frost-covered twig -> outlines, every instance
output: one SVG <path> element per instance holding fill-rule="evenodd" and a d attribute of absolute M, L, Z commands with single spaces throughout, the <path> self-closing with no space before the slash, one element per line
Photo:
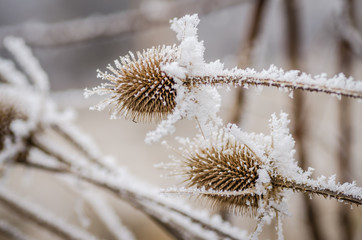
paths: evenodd
<path fill-rule="evenodd" d="M 23 69 L 24 71 L 29 77 L 33 83 L 33 86 L 39 89 L 42 94 L 48 93 L 49 89 L 49 83 L 47 75 L 40 65 L 39 62 L 32 53 L 31 49 L 26 45 L 23 39 L 15 37 L 8 37 L 4 39 L 4 44 L 6 48 L 10 51 L 16 60 Z"/>
<path fill-rule="evenodd" d="M 23 24 L 12 26 L 5 26 L 0 28 L 0 43 L 7 35 L 15 36 L 23 38 L 28 45 L 35 46 L 54 46 L 75 43 L 92 39 L 104 36 L 112 36 L 124 33 L 128 33 L 142 30 L 146 30 L 153 26 L 156 26 L 168 23 L 170 18 L 177 16 L 181 16 L 192 11 L 201 14 L 206 14 L 219 9 L 229 7 L 243 2 L 239 0 L 225 0 L 221 1 L 213 0 L 201 0 L 171 1 L 157 1 L 144 2 L 139 9 L 134 9 L 113 13 L 106 15 L 101 15 L 91 16 L 84 18 L 55 23 L 27 22 Z"/>
<path fill-rule="evenodd" d="M 79 129 L 72 125 L 68 123 L 58 124 L 60 123 L 56 123 L 51 126 L 56 132 L 62 136 L 70 143 L 74 146 L 92 162 L 100 167 L 105 169 L 109 169 L 110 167 L 106 165 L 107 164 L 103 162 L 101 158 L 102 158 L 98 150 L 88 137 L 83 134 Z"/>
<path fill-rule="evenodd" d="M 155 47 L 145 50 L 141 53 L 137 52 L 136 56 L 132 53 L 115 61 L 115 67 L 108 65 L 108 69 L 111 73 L 98 71 L 98 77 L 107 81 L 99 86 L 85 92 L 86 97 L 96 93 L 100 95 L 111 95 L 100 103 L 91 109 L 102 110 L 108 106 L 111 108 L 112 118 L 124 116 L 135 121 L 150 121 L 164 119 L 173 114 L 173 120 L 185 117 L 192 118 L 197 115 L 196 111 L 188 111 L 185 104 L 192 105 L 192 99 L 196 98 L 195 94 L 205 90 L 205 86 L 230 86 L 247 88 L 251 86 L 264 87 L 275 87 L 291 92 L 296 89 L 313 92 L 322 92 L 339 97 L 348 97 L 362 100 L 362 83 L 346 77 L 341 73 L 331 78 L 324 74 L 315 76 L 295 70 L 285 71 L 272 65 L 269 69 L 260 71 L 252 69 L 224 69 L 223 64 L 218 61 L 206 63 L 203 58 L 204 47 L 202 42 L 197 40 L 197 25 L 199 21 L 197 15 L 187 16 L 173 20 L 171 28 L 177 32 L 177 37 L 181 42 L 179 46 L 163 46 Z M 195 107 L 202 108 L 201 104 L 195 101 Z M 215 106 L 213 111 L 218 112 Z M 210 92 L 209 98 L 213 97 Z M 213 92 L 214 97 L 218 94 Z"/>
<path fill-rule="evenodd" d="M 313 92 L 322 92 L 340 97 L 342 96 L 351 98 L 362 99 L 362 84 L 353 80 L 352 78 L 347 78 L 342 74 L 337 75 L 329 79 L 326 74 L 323 74 L 315 76 L 295 70 L 289 71 L 284 71 L 283 69 L 279 69 L 272 65 L 269 69 L 258 72 L 252 69 L 240 70 L 232 71 L 228 74 L 217 76 L 208 76 L 200 77 L 196 76 L 190 77 L 187 80 L 191 82 L 190 84 L 195 86 L 204 84 L 217 85 L 223 85 L 242 86 L 246 87 L 251 86 L 259 86 L 276 87 L 280 89 L 291 90 L 299 89 L 301 90 Z"/>
<path fill-rule="evenodd" d="M 229 227 L 219 220 L 213 220 L 218 223 L 214 225 L 213 221 L 205 217 L 201 218 L 200 215 L 205 215 L 205 213 L 196 214 L 195 210 L 191 210 L 184 202 L 180 203 L 176 203 L 164 198 L 160 197 L 157 190 L 150 187 L 151 186 L 143 187 L 137 180 L 125 173 L 120 175 L 113 171 L 105 170 L 95 166 L 91 163 L 83 162 L 73 158 L 66 154 L 58 152 L 60 150 L 43 138 L 38 138 L 34 146 L 40 149 L 46 153 L 58 159 L 62 163 L 66 163 L 69 167 L 67 172 L 84 180 L 111 192 L 135 207 L 161 223 L 165 224 L 166 230 L 170 220 L 171 221 L 176 221 L 171 225 L 177 227 L 179 223 L 170 216 L 161 215 L 153 209 L 147 203 L 151 202 L 163 209 L 167 209 L 168 212 L 177 214 L 178 218 L 182 218 L 186 221 L 190 221 L 196 226 L 200 226 L 208 231 L 213 232 L 218 236 L 224 238 L 226 237 L 232 239 L 246 239 L 241 236 L 237 237 L 236 232 L 239 234 L 243 233 Z M 45 167 L 43 170 L 47 170 Z"/>
<path fill-rule="evenodd" d="M 31 237 L 26 235 L 22 232 L 16 227 L 5 220 L 1 219 L 3 220 L 0 220 L 0 234 L 2 237 L 6 237 L 6 239 L 23 240 L 34 240 Z"/>
<path fill-rule="evenodd" d="M 105 225 L 115 237 L 119 240 L 134 240 L 135 238 L 133 234 L 123 225 L 120 219 L 117 215 L 115 211 L 109 203 L 100 195 L 94 192 L 95 191 L 86 190 L 83 194 L 86 200 L 92 205 L 94 210 L 102 220 Z"/>
<path fill-rule="evenodd" d="M 82 240 L 96 240 L 96 237 L 76 227 L 68 224 L 64 221 L 41 208 L 39 206 L 24 200 L 10 192 L 6 189 L 4 187 L 0 187 L 0 202 L 6 206 L 10 209 L 23 216 L 31 220 L 35 223 L 47 230 L 52 232 L 60 237 L 67 239 Z"/>
<path fill-rule="evenodd" d="M 328 197 L 343 201 L 351 204 L 362 205 L 362 190 L 354 185 L 347 186 L 347 190 L 349 188 L 355 189 L 346 193 L 343 191 L 344 189 L 341 184 L 330 186 L 325 186 L 317 181 L 313 180 L 310 180 L 311 183 L 314 183 L 314 185 L 299 183 L 278 178 L 273 179 L 274 184 L 279 187 L 293 189 L 291 190 L 301 192 L 307 194 L 314 194 L 323 196 L 327 198 Z"/>

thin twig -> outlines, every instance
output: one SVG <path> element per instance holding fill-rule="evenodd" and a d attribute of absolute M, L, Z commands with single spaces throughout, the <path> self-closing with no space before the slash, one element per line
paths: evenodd
<path fill-rule="evenodd" d="M 301 36 L 300 28 L 301 23 L 299 20 L 300 16 L 297 5 L 296 0 L 284 0 L 285 8 L 286 25 L 287 48 L 287 53 L 289 62 L 292 69 L 299 69 L 300 42 Z M 306 135 L 308 127 L 308 122 L 306 119 L 308 115 L 306 111 L 305 102 L 305 95 L 301 90 L 297 90 L 294 94 L 293 105 L 294 131 L 293 135 L 296 141 L 297 157 L 300 167 L 305 170 L 307 166 Z M 321 225 L 317 218 L 317 206 L 314 202 L 310 200 L 308 196 L 304 194 L 303 199 L 303 204 L 305 208 L 305 214 L 308 220 L 306 224 L 311 234 L 311 237 L 315 240 L 320 240 L 325 239 L 324 234 L 322 231 Z"/>
<path fill-rule="evenodd" d="M 238 62 L 238 67 L 243 68 L 249 66 L 251 61 L 251 55 L 253 48 L 254 50 L 255 43 L 259 35 L 262 24 L 263 17 L 263 13 L 266 5 L 266 0 L 257 0 L 254 7 L 253 12 L 249 21 L 250 28 L 246 40 L 241 49 Z M 240 116 L 242 115 L 245 98 L 245 90 L 241 88 L 238 88 L 236 94 L 236 99 L 233 110 L 232 109 L 231 123 L 240 124 Z"/>
<path fill-rule="evenodd" d="M 76 147 L 78 151 L 79 151 L 93 163 L 100 167 L 105 169 L 110 170 L 103 162 L 99 161 L 99 157 L 94 154 L 90 151 L 90 147 L 86 146 L 84 142 L 78 141 L 80 140 L 76 138 L 72 132 L 66 130 L 62 125 L 58 124 L 54 124 L 50 126 L 56 131 L 56 132 L 67 140 L 72 146 Z"/>
<path fill-rule="evenodd" d="M 362 90 L 354 90 L 351 88 L 331 87 L 327 85 L 320 83 L 311 83 L 300 81 L 292 81 L 281 79 L 276 79 L 257 77 L 240 74 L 238 75 L 212 76 L 196 76 L 190 77 L 186 80 L 187 84 L 196 85 L 222 85 L 245 86 L 261 86 L 276 87 L 281 89 L 296 90 L 300 89 L 301 90 L 312 92 L 321 92 L 333 95 L 346 97 L 358 99 L 362 99 Z M 354 82 L 354 84 L 358 84 L 358 82 Z"/>
<path fill-rule="evenodd" d="M 352 1 L 347 0 L 343 2 L 344 5 L 342 9 L 340 14 L 335 18 L 336 20 L 337 33 L 340 38 L 347 44 L 349 45 L 351 52 L 355 54 L 357 56 L 362 57 L 362 35 L 361 33 L 355 25 L 354 22 L 354 16 L 350 12 L 354 10 L 350 6 L 352 5 Z"/>
<path fill-rule="evenodd" d="M 4 188 L 0 186 L 0 202 L 10 209 L 24 217 L 30 219 L 39 226 L 57 235 L 62 238 L 66 239 L 75 240 L 87 240 L 96 239 L 95 237 L 88 233 L 80 229 L 66 223 L 62 220 L 53 215 L 48 212 L 46 212 L 38 206 L 28 201 L 25 201 L 15 195 Z"/>
<path fill-rule="evenodd" d="M 349 99 L 342 99 L 338 104 L 338 114 L 339 130 L 340 134 L 338 143 L 338 150 L 337 154 L 339 166 L 338 167 L 341 181 L 351 181 L 351 168 L 352 148 L 351 150 L 352 142 L 352 131 L 351 127 L 352 123 L 351 118 L 351 103 Z M 339 70 L 345 74 L 350 74 L 351 72 L 353 57 L 352 57 L 354 49 L 356 53 L 355 45 L 352 45 L 352 41 L 345 38 L 348 36 L 343 36 L 339 42 Z M 353 219 L 347 206 L 339 206 L 338 210 L 340 231 L 340 239 L 349 240 L 353 240 Z M 342 20 L 347 17 L 348 21 L 344 21 L 342 22 L 350 26 L 354 24 L 355 17 L 353 13 L 354 5 L 355 5 L 353 0 L 346 0 L 344 3 L 344 7 L 342 10 L 342 17 L 337 20 Z M 362 40 L 361 42 L 361 52 L 362 54 Z"/>
<path fill-rule="evenodd" d="M 320 188 L 314 187 L 310 185 L 304 184 L 300 184 L 292 181 L 284 180 L 279 178 L 275 178 L 273 181 L 274 185 L 279 187 L 292 189 L 292 190 L 305 193 L 306 194 L 315 194 L 340 200 L 344 201 L 351 204 L 362 205 L 362 198 L 358 198 L 351 195 L 347 194 L 330 189 L 326 188 Z"/>

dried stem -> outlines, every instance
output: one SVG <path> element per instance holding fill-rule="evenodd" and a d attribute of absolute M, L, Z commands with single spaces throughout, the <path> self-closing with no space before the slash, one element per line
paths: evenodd
<path fill-rule="evenodd" d="M 298 9 L 294 0 L 285 0 L 285 9 L 287 41 L 287 53 L 291 68 L 295 69 L 299 69 L 300 34 L 300 25 Z M 307 115 L 305 107 L 305 99 L 304 94 L 301 90 L 297 90 L 294 95 L 293 107 L 294 127 L 294 137 L 296 142 L 297 154 L 297 158 L 300 166 L 303 170 L 308 166 L 306 156 L 307 153 L 305 143 L 305 133 L 308 128 L 306 119 Z M 321 225 L 317 218 L 317 206 L 311 201 L 307 195 L 303 195 L 303 202 L 305 209 L 305 213 L 308 220 L 307 222 L 307 226 L 314 240 L 318 240 L 325 239 L 324 234 L 322 231 Z"/>
<path fill-rule="evenodd" d="M 343 99 L 338 104 L 338 117 L 340 134 L 338 143 L 338 152 L 337 152 L 341 181 L 351 181 L 351 164 L 352 152 L 351 145 L 352 147 L 351 114 L 351 108 L 349 99 Z M 346 74 L 351 74 L 353 46 L 350 41 L 343 37 L 339 42 L 339 63 L 340 71 Z M 349 209 L 345 206 L 339 206 L 339 220 L 341 231 L 340 235 L 341 239 L 349 240 L 353 239 L 352 232 L 353 234 L 353 224 Z M 344 1 L 343 17 L 348 18 L 348 22 L 352 25 L 355 18 L 353 11 L 355 5 L 353 0 Z"/>
<path fill-rule="evenodd" d="M 259 35 L 262 24 L 263 17 L 263 13 L 265 9 L 266 4 L 266 0 L 257 0 L 254 7 L 253 12 L 249 21 L 250 29 L 245 42 L 243 46 L 239 55 L 238 66 L 241 68 L 249 66 L 251 61 L 251 54 L 254 47 L 256 41 Z M 234 107 L 232 113 L 231 119 L 230 123 L 240 124 L 240 117 L 244 108 L 243 107 L 245 99 L 245 92 L 242 88 L 238 88 L 236 95 L 236 102 L 234 103 Z"/>
<path fill-rule="evenodd" d="M 279 178 L 274 178 L 272 181 L 274 185 L 279 187 L 292 189 L 292 190 L 300 192 L 307 194 L 315 194 L 340 200 L 344 201 L 351 204 L 362 205 L 362 199 L 357 197 L 340 192 L 331 189 L 325 188 L 319 188 L 306 184 L 300 184 L 293 181 L 283 179 Z"/>
<path fill-rule="evenodd" d="M 89 147 L 85 146 L 85 144 L 79 141 L 72 133 L 73 132 L 66 131 L 66 129 L 61 125 L 57 124 L 53 124 L 51 127 L 59 134 L 67 140 L 72 146 L 76 147 L 78 151 L 82 153 L 88 159 L 93 163 L 101 168 L 109 170 L 109 168 L 102 163 L 97 156 L 96 156 L 89 151 Z"/>
<path fill-rule="evenodd" d="M 330 87 L 326 85 L 309 83 L 304 82 L 284 80 L 278 79 L 264 78 L 245 75 L 241 74 L 239 75 L 211 76 L 194 76 L 190 77 L 186 80 L 187 84 L 195 86 L 200 85 L 221 85 L 246 86 L 262 86 L 275 87 L 283 89 L 294 90 L 302 90 L 312 92 L 321 92 L 333 95 L 346 97 L 358 99 L 362 99 L 362 90 L 355 90 L 337 87 Z"/>
<path fill-rule="evenodd" d="M 65 222 L 58 218 L 45 212 L 37 206 L 29 203 L 30 202 L 25 202 L 3 188 L 0 188 L 0 202 L 10 209 L 24 217 L 30 219 L 39 226 L 55 234 L 64 239 L 81 240 L 85 240 L 96 239 L 95 237 L 84 231 L 73 226 L 66 224 Z"/>

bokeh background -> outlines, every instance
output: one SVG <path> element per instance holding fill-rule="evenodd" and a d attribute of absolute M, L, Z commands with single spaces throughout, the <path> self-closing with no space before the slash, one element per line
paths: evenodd
<path fill-rule="evenodd" d="M 85 100 L 82 95 L 82 89 L 96 86 L 101 82 L 96 77 L 96 69 L 105 69 L 107 64 L 131 51 L 136 51 L 156 45 L 177 43 L 175 35 L 170 29 L 167 19 L 181 16 L 186 13 L 200 13 L 199 39 L 203 40 L 206 48 L 205 57 L 207 61 L 221 60 L 228 67 L 251 67 L 260 70 L 273 64 L 286 69 L 294 68 L 313 74 L 326 73 L 331 76 L 342 71 L 358 80 L 362 80 L 362 41 L 358 42 L 358 33 L 361 41 L 362 25 L 362 1 L 324 0 L 269 0 L 265 1 L 253 0 L 225 1 L 224 5 L 217 1 L 156 1 L 76 0 L 72 1 L 58 0 L 0 0 L 0 41 L 6 35 L 11 34 L 25 38 L 49 77 L 53 99 L 63 108 L 73 107 L 78 113 L 77 125 L 91 136 L 104 153 L 115 156 L 120 165 L 127 167 L 135 176 L 161 187 L 167 187 L 177 184 L 178 180 L 161 178 L 162 171 L 154 168 L 154 164 L 168 161 L 169 151 L 159 144 L 145 145 L 144 138 L 146 133 L 156 127 L 152 124 L 138 124 L 121 119 L 110 121 L 107 112 L 92 112 L 87 109 L 100 99 L 96 97 Z M 315 176 L 337 174 L 337 180 L 357 181 L 357 185 L 362 186 L 362 106 L 356 101 L 339 101 L 334 97 L 324 94 L 302 93 L 302 97 L 290 98 L 280 90 L 264 88 L 261 93 L 252 89 L 246 91 L 234 90 L 221 90 L 223 104 L 221 114 L 225 122 L 237 122 L 244 131 L 268 133 L 268 120 L 273 112 L 285 111 L 290 114 L 292 132 L 298 133 L 296 159 L 300 157 L 299 152 L 303 151 L 305 160 L 302 165 L 315 168 Z M 292 216 L 286 219 L 284 228 L 286 239 L 362 239 L 362 213 L 360 208 L 350 209 L 332 200 L 316 197 L 310 200 L 312 207 L 306 206 L 302 194 L 294 194 L 290 202 Z M 57 180 L 46 174 L 33 170 L 18 168 L 1 179 L 26 197 L 43 205 L 70 222 L 80 224 L 74 205 L 82 204 L 77 195 Z M 128 23 L 133 26 L 123 32 L 121 23 L 118 31 L 83 40 L 51 44 L 46 39 L 33 41 L 41 29 L 28 27 L 40 23 L 44 26 L 86 18 L 93 19 L 134 11 L 143 16 Z M 172 239 L 138 211 L 114 199 L 113 203 L 123 221 L 134 233 L 138 239 Z M 40 239 L 57 239 L 53 236 L 41 232 L 2 209 L 2 216 L 10 219 Z M 89 206 L 86 210 L 92 220 L 90 228 L 105 240 L 114 238 L 102 225 Z M 195 123 L 184 120 L 177 124 L 177 132 L 173 135 L 192 136 L 196 133 Z M 242 216 L 226 215 L 228 219 L 236 225 L 251 231 L 255 225 L 255 221 Z M 349 39 L 342 30 L 352 26 L 357 31 L 357 40 Z M 261 239 L 276 239 L 273 224 L 262 234 Z M 94 28 L 117 28 L 117 23 L 96 24 Z M 73 29 L 76 35 L 86 29 Z M 8 56 L 1 45 L 1 56 Z M 342 159 L 343 154 L 348 155 L 348 162 Z M 295 5 L 287 9 L 288 1 Z M 311 225 L 318 227 L 313 232 Z M 311 207 L 313 213 L 307 217 Z M 61 33 L 54 39 L 63 37 Z M 297 23 L 290 23 L 296 18 Z M 298 146 L 300 140 L 302 147 Z"/>

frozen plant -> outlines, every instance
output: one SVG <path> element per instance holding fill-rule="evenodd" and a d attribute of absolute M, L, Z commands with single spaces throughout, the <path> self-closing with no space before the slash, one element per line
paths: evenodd
<path fill-rule="evenodd" d="M 7 37 L 4 44 L 7 50 L 16 61 L 0 58 L 0 162 L 2 171 L 11 171 L 20 165 L 29 169 L 35 169 L 48 172 L 50 177 L 58 178 L 64 183 L 69 185 L 78 198 L 88 202 L 115 239 L 135 240 L 133 233 L 124 226 L 113 206 L 107 200 L 107 193 L 111 194 L 129 204 L 144 213 L 160 225 L 174 237 L 186 239 L 247 239 L 247 233 L 232 226 L 207 212 L 194 209 L 181 199 L 170 199 L 160 194 L 157 188 L 141 181 L 133 176 L 109 157 L 105 157 L 87 135 L 83 133 L 73 124 L 74 115 L 72 111 L 66 110 L 59 110 L 49 93 L 48 77 L 41 67 L 39 63 L 23 40 L 15 37 Z M 42 206 L 25 198 L 21 197 L 2 180 L 0 187 L 0 203 L 7 209 L 30 223 L 35 223 L 41 228 L 63 239 L 90 240 L 99 238 L 88 230 L 67 222 Z M 9 236 L 13 236 L 17 239 L 32 239 L 16 226 L 4 220 L 0 225 L 0 230 Z M 79 206 L 75 212 L 81 217 L 83 225 L 87 225 L 87 218 Z M 97 189 L 104 190 L 103 194 L 96 193 Z M 21 65 L 24 72 L 18 69 L 17 65 Z"/>
<path fill-rule="evenodd" d="M 253 69 L 225 69 L 221 61 L 206 63 L 203 56 L 205 49 L 202 41 L 198 41 L 197 28 L 199 21 L 198 15 L 187 15 L 181 18 L 171 20 L 171 29 L 176 32 L 180 45 L 156 47 L 139 52 L 135 55 L 132 53 L 115 61 L 114 66 L 108 65 L 109 72 L 98 71 L 98 77 L 107 81 L 101 85 L 85 92 L 86 97 L 95 94 L 106 94 L 110 96 L 91 109 L 102 110 L 109 106 L 112 118 L 123 116 L 134 121 L 150 121 L 161 120 L 156 130 L 147 134 L 146 143 L 160 140 L 164 136 L 175 131 L 174 123 L 182 118 L 197 119 L 199 133 L 193 138 L 179 138 L 181 145 L 181 159 L 176 159 L 171 165 L 175 172 L 184 176 L 187 183 L 186 187 L 166 189 L 165 192 L 185 193 L 205 197 L 215 207 L 228 209 L 240 213 L 248 213 L 258 220 L 256 231 L 249 237 L 256 239 L 265 223 L 270 223 L 271 218 L 278 217 L 278 236 L 283 239 L 281 220 L 287 212 L 286 201 L 290 190 L 312 195 L 317 194 L 351 204 L 362 205 L 362 189 L 354 183 L 338 184 L 335 180 L 335 175 L 329 178 L 321 177 L 316 180 L 310 178 L 312 170 L 305 172 L 299 168 L 294 160 L 294 141 L 287 127 L 288 122 L 286 114 L 282 113 L 278 119 L 274 114 L 270 121 L 271 132 L 270 136 L 244 132 L 234 124 L 224 126 L 218 115 L 220 100 L 216 87 L 275 87 L 287 91 L 292 98 L 294 89 L 315 92 L 322 92 L 336 96 L 354 98 L 361 102 L 362 96 L 362 83 L 346 77 L 342 73 L 328 79 L 325 73 L 315 76 L 295 70 L 285 71 L 272 65 L 269 69 L 258 72 Z"/>

